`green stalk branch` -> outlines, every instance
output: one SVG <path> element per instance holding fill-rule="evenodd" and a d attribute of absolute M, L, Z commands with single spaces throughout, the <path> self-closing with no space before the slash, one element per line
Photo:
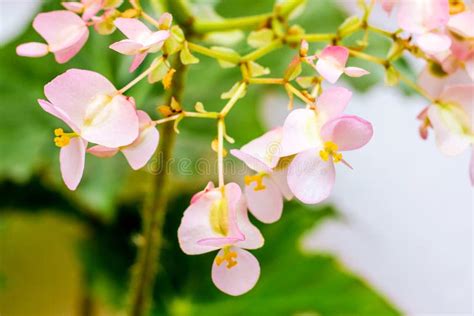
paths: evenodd
<path fill-rule="evenodd" d="M 153 287 L 155 282 L 158 261 L 161 248 L 163 242 L 162 235 L 162 229 L 167 208 L 168 197 L 166 189 L 168 178 L 167 162 L 171 159 L 176 133 L 175 133 L 171 122 L 162 125 L 160 146 L 155 154 L 155 159 L 161 153 L 159 163 L 158 174 L 154 176 L 152 183 L 144 204 L 142 216 L 142 240 L 139 245 L 137 258 L 132 271 L 132 276 L 130 298 L 129 315 L 136 316 L 140 316 L 147 315 L 150 308 Z M 171 88 L 167 95 L 167 102 L 170 103 L 172 97 L 180 101 L 183 90 L 185 75 L 185 67 L 177 59 L 173 66 L 177 71 Z"/>

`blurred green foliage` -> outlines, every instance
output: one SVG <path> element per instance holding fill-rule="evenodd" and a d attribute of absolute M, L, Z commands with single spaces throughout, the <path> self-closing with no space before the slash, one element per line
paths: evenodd
<path fill-rule="evenodd" d="M 126 71 L 131 59 L 117 54 L 107 47 L 122 37 L 119 32 L 107 37 L 91 33 L 90 39 L 80 54 L 67 64 L 58 66 L 51 55 L 38 60 L 15 56 L 15 47 L 21 43 L 41 39 L 29 26 L 22 35 L 0 49 L 0 149 L 0 192 L 5 198 L 0 203 L 0 207 L 31 212 L 52 209 L 71 216 L 88 227 L 88 234 L 78 249 L 84 268 L 84 277 L 90 291 L 118 307 L 124 307 L 129 271 L 136 252 L 131 238 L 139 231 L 140 221 L 137 213 L 150 176 L 146 171 L 132 172 L 122 157 L 105 160 L 87 156 L 85 177 L 75 193 L 66 190 L 59 176 L 58 150 L 53 143 L 53 129 L 63 125 L 58 120 L 43 112 L 35 100 L 44 97 L 42 87 L 57 75 L 70 68 L 90 69 L 102 73 L 118 87 L 125 85 L 133 76 Z M 175 171 L 171 182 L 173 201 L 167 216 L 164 235 L 166 241 L 156 285 L 154 314 L 159 315 L 259 315 L 263 314 L 282 315 L 305 313 L 312 315 L 395 315 L 399 314 L 392 306 L 360 279 L 347 272 L 333 257 L 301 253 L 299 245 L 300 236 L 323 218 L 334 216 L 335 212 L 330 208 L 310 208 L 291 203 L 287 205 L 283 221 L 271 226 L 260 225 L 266 240 L 265 247 L 255 252 L 262 265 L 261 280 L 252 292 L 239 298 L 231 298 L 220 293 L 211 283 L 210 269 L 214 254 L 195 257 L 185 256 L 178 247 L 176 232 L 183 210 L 187 207 L 190 193 L 201 189 L 210 178 L 191 174 L 180 174 Z M 188 70 L 184 107 L 190 109 L 195 102 L 202 101 L 208 110 L 217 110 L 224 106 L 219 94 L 228 90 L 240 77 L 238 69 L 221 69 L 215 61 L 199 55 L 201 62 Z M 264 133 L 264 127 L 258 115 L 258 109 L 264 96 L 277 88 L 260 86 L 250 88 L 246 97 L 239 102 L 227 119 L 229 134 L 236 139 L 235 148 Z M 214 159 L 210 144 L 217 130 L 208 121 L 188 119 L 181 123 L 175 155 L 176 159 L 187 158 L 193 162 L 202 157 Z M 303 26 L 309 32 L 332 32 L 346 17 L 332 0 L 308 1 L 308 7 L 295 22 Z M 221 15 L 227 17 L 261 13 L 271 11 L 273 0 L 226 0 L 217 2 L 215 9 Z M 128 92 L 136 98 L 137 105 L 157 117 L 154 109 L 160 102 L 163 92 L 161 85 L 151 86 L 143 81 Z M 258 60 L 260 64 L 271 68 L 273 76 L 281 76 L 295 52 L 287 47 Z M 362 92 L 383 79 L 383 71 L 370 65 L 353 62 L 369 69 L 373 75 L 347 82 Z M 389 43 L 379 38 L 368 50 L 374 54 L 383 55 L 388 49 Z M 244 41 L 233 48 L 242 53 L 250 51 Z M 60 8 L 57 3 L 46 2 L 43 11 Z M 311 50 L 322 48 L 322 45 L 312 45 Z"/>

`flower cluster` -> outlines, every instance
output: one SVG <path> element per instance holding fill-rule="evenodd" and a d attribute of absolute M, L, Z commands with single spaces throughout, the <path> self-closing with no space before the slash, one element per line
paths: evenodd
<path fill-rule="evenodd" d="M 217 120 L 217 137 L 211 146 L 217 153 L 219 163 L 218 186 L 210 182 L 204 190 L 195 194 L 184 213 L 178 232 L 179 245 L 186 254 L 195 255 L 218 251 L 212 265 L 212 280 L 221 291 L 231 295 L 241 295 L 253 288 L 260 277 L 260 267 L 257 259 L 248 251 L 262 247 L 265 241 L 259 230 L 250 222 L 248 212 L 263 223 L 274 223 L 282 217 L 284 201 L 295 198 L 306 204 L 315 204 L 325 201 L 330 195 L 335 182 L 337 165 L 353 169 L 342 153 L 362 148 L 372 139 L 373 131 L 371 123 L 359 117 L 345 113 L 352 96 L 350 89 L 335 85 L 343 74 L 355 79 L 370 74 L 365 69 L 352 66 L 349 56 L 384 66 L 389 84 L 400 79 L 429 100 L 431 104 L 419 114 L 421 137 L 427 138 L 430 127 L 434 130 L 438 146 L 447 155 L 458 155 L 474 144 L 473 109 L 474 32 L 470 24 L 474 21 L 472 9 L 461 1 L 435 0 L 381 0 L 381 5 L 390 14 L 396 11 L 400 30 L 393 33 L 370 26 L 368 18 L 375 3 L 361 1 L 365 14 L 363 19 L 351 17 L 343 23 L 335 34 L 306 34 L 301 27 L 289 24 L 288 17 L 302 1 L 294 0 L 284 4 L 276 3 L 274 13 L 233 23 L 257 27 L 246 39 L 256 50 L 244 56 L 227 47 L 208 48 L 191 42 L 187 36 L 190 29 L 195 35 L 215 26 L 216 30 L 231 29 L 233 24 L 205 23 L 194 25 L 196 18 L 190 17 L 174 26 L 172 14 L 164 13 L 157 19 L 144 12 L 138 1 L 129 1 L 131 8 L 120 12 L 122 1 L 104 0 L 83 0 L 79 2 L 63 2 L 65 10 L 41 13 L 34 19 L 33 26 L 47 43 L 28 43 L 18 46 L 17 53 L 22 56 L 40 57 L 52 52 L 58 63 L 65 63 L 75 56 L 87 41 L 90 25 L 100 34 L 108 34 L 117 29 L 127 38 L 110 45 L 110 49 L 127 56 L 134 56 L 129 71 L 134 72 L 149 55 L 154 56 L 150 66 L 122 89 L 116 89 L 112 83 L 100 74 L 86 70 L 72 69 L 58 76 L 45 86 L 46 99 L 38 101 L 43 110 L 60 119 L 70 129 L 56 128 L 54 142 L 60 148 L 60 168 L 64 182 L 69 189 L 75 190 L 83 175 L 86 153 L 105 158 L 112 157 L 121 151 L 133 169 L 144 167 L 157 149 L 160 136 L 156 126 L 173 121 L 177 133 L 179 123 L 185 116 Z M 252 84 L 270 84 L 283 86 L 290 99 L 290 111 L 283 124 L 230 153 L 248 166 L 253 171 L 242 179 L 244 190 L 235 183 L 225 183 L 223 165 L 225 153 L 224 142 L 235 142 L 226 132 L 225 117 Z M 193 52 L 216 59 L 223 68 L 239 66 L 243 78 L 221 97 L 228 100 L 220 112 L 207 112 L 201 102 L 196 103 L 194 112 L 184 110 L 175 95 L 182 85 L 173 83 L 176 63 L 186 66 L 200 62 Z M 152 84 L 160 81 L 171 95 L 169 104 L 157 108 L 164 118 L 155 120 L 138 108 L 133 98 L 123 94 L 144 77 Z M 290 63 L 282 78 L 263 77 L 271 71 L 255 61 L 284 44 L 294 47 L 300 45 L 298 53 Z M 366 41 L 371 30 L 393 39 L 393 47 L 385 59 L 362 52 L 368 43 L 355 47 L 342 41 L 360 30 L 364 31 Z M 405 52 L 425 60 L 427 64 L 417 84 L 401 76 L 392 63 Z M 324 49 L 309 55 L 311 41 L 327 41 Z M 305 102 L 305 107 L 293 108 L 294 96 Z M 304 64 L 311 72 L 311 76 L 301 76 Z M 470 177 L 474 184 L 474 163 L 471 159 Z"/>

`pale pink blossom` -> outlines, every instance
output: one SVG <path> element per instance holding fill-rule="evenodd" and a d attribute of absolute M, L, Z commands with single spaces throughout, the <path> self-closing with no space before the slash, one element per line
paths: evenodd
<path fill-rule="evenodd" d="M 425 53 L 433 55 L 444 55 L 448 53 L 451 43 L 450 37 L 443 32 L 444 28 L 448 22 L 449 18 L 449 0 L 383 0 L 382 7 L 389 13 L 396 7 L 398 8 L 397 17 L 399 27 L 410 34 L 414 35 L 414 41 Z"/>
<path fill-rule="evenodd" d="M 121 0 L 82 0 L 79 2 L 62 2 L 63 7 L 70 11 L 78 14 L 82 14 L 83 21 L 89 21 L 94 17 L 102 10 L 106 11 L 107 10 L 111 10 L 121 5 L 123 1 Z"/>
<path fill-rule="evenodd" d="M 315 108 L 297 109 L 290 113 L 284 123 L 281 156 L 291 156 L 295 155 L 288 169 L 288 185 L 295 197 L 307 204 L 315 204 L 327 198 L 332 190 L 335 180 L 335 168 L 334 163 L 341 162 L 350 167 L 339 151 L 348 151 L 360 148 L 369 142 L 373 134 L 372 125 L 367 121 L 352 115 L 344 115 L 343 113 L 353 94 L 345 88 L 335 87 L 324 91 L 316 102 Z"/>
<path fill-rule="evenodd" d="M 33 22 L 33 27 L 45 40 L 48 44 L 32 42 L 19 45 L 16 50 L 17 54 L 21 56 L 32 57 L 40 57 L 44 56 L 50 52 L 54 54 L 55 58 L 58 63 L 64 63 L 68 61 L 76 55 L 84 45 L 88 38 L 89 32 L 87 25 L 78 15 L 68 11 L 51 11 L 53 12 L 41 13 L 37 15 Z"/>
<path fill-rule="evenodd" d="M 284 162 L 279 164 L 280 149 L 280 145 L 282 138 L 283 129 L 278 127 L 245 145 L 239 150 L 231 150 L 232 154 L 244 162 L 248 167 L 257 172 L 257 174 L 245 177 L 245 193 L 249 210 L 257 219 L 265 223 L 273 223 L 280 219 L 282 214 L 284 198 L 290 200 L 293 196 L 288 187 L 287 180 L 287 167 Z"/>
<path fill-rule="evenodd" d="M 132 169 L 137 170 L 145 166 L 148 161 L 150 160 L 158 145 L 159 139 L 159 133 L 149 115 L 145 111 L 138 110 L 137 115 L 139 120 L 140 128 L 139 135 L 135 141 L 129 145 L 124 146 L 117 148 L 112 148 L 100 145 L 93 146 L 87 150 L 87 152 L 101 158 L 107 158 L 115 156 L 120 150 L 132 168 Z"/>
<path fill-rule="evenodd" d="M 471 83 L 467 84 L 446 84 L 447 80 L 441 80 L 431 76 L 426 69 L 420 77 L 419 82 L 431 96 L 435 102 L 425 108 L 422 113 L 426 113 L 425 119 L 429 125 L 428 127 L 432 127 L 435 134 L 436 143 L 441 152 L 446 155 L 453 156 L 461 154 L 474 145 L 474 84 Z M 471 157 L 470 169 L 469 173 L 472 185 L 474 185 L 473 170 L 473 157 Z"/>
<path fill-rule="evenodd" d="M 258 229 L 249 221 L 246 206 L 239 186 L 234 183 L 229 183 L 222 189 L 216 188 L 210 183 L 205 190 L 195 195 L 192 200 L 190 205 L 185 211 L 178 230 L 178 238 L 181 249 L 187 254 L 192 255 L 202 254 L 219 250 L 212 264 L 212 279 L 215 285 L 223 292 L 234 296 L 241 295 L 252 289 L 258 280 L 260 273 L 260 267 L 256 258 L 249 252 L 243 249 L 256 249 L 263 246 L 264 240 Z"/>
<path fill-rule="evenodd" d="M 351 77 L 360 77 L 369 74 L 369 72 L 361 68 L 357 67 L 345 67 L 349 57 L 349 51 L 347 48 L 340 46 L 327 46 L 318 56 L 317 54 L 318 60 L 316 63 L 315 68 L 324 79 L 331 83 L 335 83 L 343 73 Z"/>
<path fill-rule="evenodd" d="M 163 29 L 155 32 L 153 32 L 143 23 L 137 19 L 125 18 L 119 18 L 115 20 L 115 26 L 128 37 L 128 39 L 117 42 L 111 45 L 110 48 L 122 54 L 126 55 L 135 56 L 129 71 L 132 72 L 143 62 L 148 53 L 156 53 L 161 49 L 166 39 L 168 39 L 170 35 L 169 27 L 171 23 L 171 15 L 168 13 L 164 13 L 160 19 L 159 24 L 162 20 Z"/>
<path fill-rule="evenodd" d="M 89 142 L 112 148 L 116 148 L 129 145 L 136 140 L 139 134 L 139 123 L 134 104 L 126 97 L 118 93 L 117 89 L 103 76 L 95 72 L 76 69 L 71 69 L 58 76 L 45 86 L 45 94 L 48 100 L 38 100 L 41 107 L 47 112 L 60 119 L 73 130 L 69 134 L 60 129 L 55 130 L 56 137 L 55 142 L 61 148 L 60 155 L 60 163 L 63 180 L 69 189 L 75 190 L 80 182 L 84 168 L 85 156 L 87 144 Z"/>

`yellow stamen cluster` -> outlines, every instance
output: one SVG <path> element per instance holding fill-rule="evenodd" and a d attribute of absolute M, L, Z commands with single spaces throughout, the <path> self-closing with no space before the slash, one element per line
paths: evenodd
<path fill-rule="evenodd" d="M 322 160 L 327 161 L 332 157 L 333 161 L 336 163 L 340 162 L 343 158 L 342 154 L 338 152 L 338 145 L 330 141 L 326 141 L 324 145 L 324 149 L 321 150 L 319 154 Z"/>
<path fill-rule="evenodd" d="M 72 137 L 76 137 L 78 135 L 75 133 L 64 133 L 64 131 L 62 128 L 58 128 L 54 130 L 54 134 L 56 137 L 54 138 L 54 142 L 57 147 L 63 147 L 67 146 L 70 142 L 70 140 Z"/>
<path fill-rule="evenodd" d="M 235 251 L 231 251 L 229 246 L 223 248 L 223 252 L 224 252 L 222 256 L 218 256 L 214 259 L 216 263 L 219 267 L 224 261 L 227 262 L 227 268 L 230 269 L 235 266 L 237 265 L 237 254 Z"/>
<path fill-rule="evenodd" d="M 227 199 L 223 198 L 218 200 L 217 200 L 212 204 L 210 214 L 210 218 L 209 216 L 211 226 L 213 231 L 223 236 L 227 236 L 229 231 L 229 222 L 228 217 L 229 215 Z"/>
<path fill-rule="evenodd" d="M 452 15 L 460 13 L 464 11 L 465 11 L 466 7 L 463 0 L 449 0 L 449 11 L 450 15 Z"/>
<path fill-rule="evenodd" d="M 256 184 L 254 191 L 258 191 L 265 190 L 266 188 L 266 187 L 263 183 L 263 178 L 265 175 L 264 173 L 260 173 L 252 176 L 245 176 L 244 180 L 246 185 L 248 186 L 253 182 L 257 183 Z"/>

